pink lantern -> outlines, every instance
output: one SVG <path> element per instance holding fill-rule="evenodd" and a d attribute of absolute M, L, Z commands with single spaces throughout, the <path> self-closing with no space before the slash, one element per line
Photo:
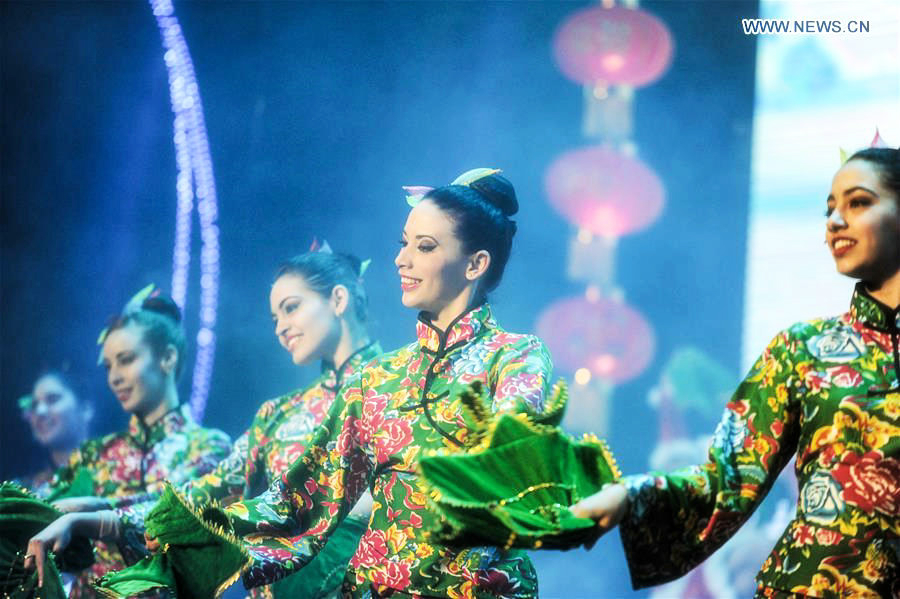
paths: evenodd
<path fill-rule="evenodd" d="M 664 192 L 662 184 L 654 172 L 637 159 L 628 157 L 606 147 L 592 146 L 566 152 L 550 165 L 545 176 L 545 186 L 551 205 L 562 215 L 574 225 L 599 235 L 620 236 L 646 227 L 658 218 L 664 204 Z"/>
<path fill-rule="evenodd" d="M 615 383 L 620 383 L 636 377 L 649 365 L 655 349 L 655 337 L 649 324 L 638 312 L 623 303 L 602 297 L 592 300 L 579 296 L 559 300 L 547 307 L 540 315 L 536 327 L 537 334 L 545 341 L 552 353 L 554 364 L 564 371 L 570 373 L 585 367 L 594 375 Z"/>
<path fill-rule="evenodd" d="M 617 84 L 644 85 L 657 79 L 669 67 L 673 48 L 671 36 L 666 26 L 658 19 L 645 11 L 617 6 L 606 8 L 597 6 L 581 10 L 571 15 L 557 30 L 553 43 L 554 55 L 558 65 L 565 75 L 576 82 L 587 85 L 602 83 Z"/>

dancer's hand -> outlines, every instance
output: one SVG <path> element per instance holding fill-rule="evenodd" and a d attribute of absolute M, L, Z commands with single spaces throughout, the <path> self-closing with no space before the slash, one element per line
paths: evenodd
<path fill-rule="evenodd" d="M 43 587 L 46 560 L 49 550 L 57 553 L 61 552 L 69 545 L 72 535 L 73 522 L 72 515 L 66 514 L 57 519 L 29 540 L 24 563 L 26 570 L 32 570 L 36 567 L 38 574 L 38 586 Z"/>
<path fill-rule="evenodd" d="M 103 498 L 90 496 L 84 496 L 82 497 L 76 497 L 61 499 L 53 502 L 52 505 L 57 509 L 65 513 L 78 512 L 89 512 L 110 509 L 109 502 Z"/>
<path fill-rule="evenodd" d="M 144 537 L 146 546 L 149 551 L 154 553 L 159 551 L 161 546 L 159 542 L 156 537 L 151 536 L 145 532 Z"/>
<path fill-rule="evenodd" d="M 606 486 L 600 491 L 580 501 L 570 508 L 575 516 L 591 519 L 595 521 L 599 530 L 597 538 L 619 524 L 626 514 L 628 506 L 628 501 L 625 486 L 617 483 Z M 594 544 L 590 542 L 588 549 Z"/>
<path fill-rule="evenodd" d="M 43 584 L 45 565 L 48 552 L 52 551 L 58 554 L 66 549 L 69 545 L 73 536 L 77 536 L 108 541 L 118 539 L 119 533 L 119 520 L 117 514 L 109 509 L 103 511 L 68 513 L 61 516 L 36 535 L 29 540 L 24 563 L 25 569 L 30 570 L 37 568 L 38 573 L 39 587 Z"/>

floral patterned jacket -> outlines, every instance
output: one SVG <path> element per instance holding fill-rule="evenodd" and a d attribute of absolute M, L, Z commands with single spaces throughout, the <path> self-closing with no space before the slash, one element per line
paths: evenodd
<path fill-rule="evenodd" d="M 178 485 L 209 472 L 229 453 L 231 447 L 230 438 L 223 431 L 201 427 L 191 416 L 189 406 L 183 405 L 167 413 L 150 427 L 145 427 L 137 416 L 132 416 L 128 430 L 88 441 L 72 454 L 69 465 L 58 470 L 54 477 L 53 488 L 71 482 L 79 469 L 86 468 L 91 472 L 94 482 L 94 495 L 109 500 L 112 506 L 128 505 L 136 498 L 161 491 L 166 480 Z M 124 567 L 124 559 L 116 546 L 97 541 L 95 545 L 95 562 L 91 569 L 81 574 L 74 584 L 70 597 L 74 598 L 99 596 L 90 586 L 90 579 Z"/>
<path fill-rule="evenodd" d="M 701 562 L 736 531 L 763 499 L 783 467 L 794 453 L 800 493 L 796 514 L 757 575 L 758 596 L 785 597 L 793 593 L 814 597 L 887 597 L 900 592 L 898 560 L 900 553 L 900 432 L 900 310 L 891 310 L 870 296 L 860 283 L 854 293 L 849 312 L 837 317 L 796 324 L 774 338 L 732 397 L 712 442 L 708 463 L 667 474 L 626 477 L 631 509 L 619 528 L 635 587 L 654 585 L 677 578 Z"/>
<path fill-rule="evenodd" d="M 366 364 L 382 352 L 380 344 L 373 342 L 356 351 L 339 367 L 323 362 L 321 375 L 307 387 L 264 402 L 257 412 L 249 429 L 237 439 L 230 455 L 220 462 L 212 472 L 183 484 L 180 490 L 196 506 L 214 501 L 226 505 L 243 498 L 251 498 L 265 491 L 274 480 L 278 480 L 302 455 L 314 430 L 323 420 L 343 383 Z M 141 502 L 119 509 L 121 544 L 133 550 L 134 557 L 139 557 L 144 545 L 145 518 L 156 502 L 159 494 L 153 494 Z M 128 554 L 125 559 L 130 562 L 137 561 Z"/>
<path fill-rule="evenodd" d="M 205 503 L 213 499 L 225 503 L 245 497 L 253 497 L 265 491 L 274 479 L 280 478 L 303 454 L 310 436 L 325 417 L 341 385 L 364 365 L 383 352 L 376 342 L 368 344 L 354 353 L 338 368 L 323 362 L 321 375 L 305 389 L 265 402 L 258 411 L 249 429 L 238 441 L 232 454 L 213 472 L 190 484 L 187 493 L 194 503 Z M 240 481 L 240 488 L 233 484 Z"/>
<path fill-rule="evenodd" d="M 326 415 L 340 386 L 364 365 L 382 352 L 379 343 L 369 344 L 355 352 L 338 368 L 323 361 L 321 375 L 308 386 L 263 403 L 258 410 L 249 428 L 235 442 L 230 454 L 210 472 L 199 478 L 188 481 L 180 490 L 195 505 L 216 502 L 225 505 L 246 497 L 253 497 L 265 491 L 274 480 L 280 478 L 303 453 L 310 436 Z M 145 515 L 155 504 L 158 494 L 154 494 L 143 501 L 118 510 L 123 531 L 133 529 L 143 539 Z"/>
<path fill-rule="evenodd" d="M 350 563 L 342 591 L 347 596 L 404 594 L 413 596 L 522 598 L 537 596 L 536 573 L 525 552 L 483 547 L 460 549 L 432 544 L 424 533 L 429 517 L 416 472 L 417 458 L 423 451 L 457 447 L 469 432 L 458 394 L 472 382 L 480 380 L 491 393 L 494 410 L 543 410 L 551 368 L 549 354 L 537 337 L 507 333 L 498 327 L 487 304 L 461 315 L 444 333 L 420 316 L 416 342 L 377 358 L 343 389 L 301 460 L 257 500 L 234 503 L 228 509 L 237 533 L 244 537 L 253 560 L 243 579 L 247 587 L 269 583 L 303 566 L 315 555 L 366 488 L 371 488 L 375 503 L 369 525 Z"/>

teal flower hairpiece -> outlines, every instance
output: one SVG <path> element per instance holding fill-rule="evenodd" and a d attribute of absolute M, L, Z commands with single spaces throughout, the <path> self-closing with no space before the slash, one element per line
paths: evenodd
<path fill-rule="evenodd" d="M 502 172 L 500 169 L 480 167 L 466 171 L 460 175 L 449 184 L 454 185 L 458 185 L 469 186 L 476 181 L 485 177 Z M 434 187 L 422 186 L 404 186 L 402 187 L 406 192 L 406 201 L 411 207 L 415 207 Z"/>
<path fill-rule="evenodd" d="M 26 394 L 17 399 L 17 403 L 20 409 L 24 412 L 28 412 L 32 409 L 34 402 L 34 397 L 30 394 Z"/>
<path fill-rule="evenodd" d="M 368 269 L 372 262 L 371 258 L 364 260 L 361 262 L 358 275 L 361 280 L 365 273 Z"/>
<path fill-rule="evenodd" d="M 491 175 L 502 172 L 501 169 L 489 168 L 478 168 L 472 169 L 461 174 L 450 185 L 460 185 L 469 186 L 476 181 Z"/>

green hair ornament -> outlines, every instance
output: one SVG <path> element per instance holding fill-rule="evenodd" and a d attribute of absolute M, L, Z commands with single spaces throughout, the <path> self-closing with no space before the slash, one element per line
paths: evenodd
<path fill-rule="evenodd" d="M 501 169 L 480 167 L 479 168 L 471 169 L 463 173 L 451 182 L 450 185 L 456 185 L 471 186 L 471 184 L 485 177 L 502 172 Z M 404 191 L 406 191 L 406 200 L 409 206 L 414 207 L 431 191 L 436 188 L 425 186 L 403 186 Z"/>
<path fill-rule="evenodd" d="M 32 394 L 27 394 L 18 398 L 17 403 L 20 409 L 24 412 L 28 412 L 32 409 L 34 402 L 34 398 Z"/>
<path fill-rule="evenodd" d="M 473 183 L 481 179 L 501 172 L 500 169 L 482 167 L 469 170 L 458 176 L 450 185 L 460 185 L 469 186 Z"/>
<path fill-rule="evenodd" d="M 878 128 L 876 127 L 875 135 L 874 136 L 868 147 L 871 148 L 887 148 L 891 147 L 882 137 Z M 847 151 L 842 148 L 839 148 L 840 152 L 840 163 L 842 167 L 849 159 L 849 155 Z"/>
<path fill-rule="evenodd" d="M 319 253 L 332 254 L 334 253 L 328 242 L 324 239 L 320 242 L 318 238 L 315 236 L 309 250 L 310 253 Z M 371 259 L 367 259 L 361 262 L 357 275 L 361 280 L 371 263 Z"/>
<path fill-rule="evenodd" d="M 126 304 L 121 313 L 122 317 L 136 312 L 142 308 L 144 302 L 149 298 L 159 295 L 160 291 L 156 288 L 155 284 L 150 283 L 135 294 Z M 97 340 L 97 345 L 101 346 L 105 343 L 110 331 L 109 326 L 102 328 Z M 102 364 L 102 346 L 101 351 L 98 357 L 98 365 Z"/>
<path fill-rule="evenodd" d="M 403 186 L 403 188 L 406 193 L 406 199 L 407 203 L 410 207 L 414 207 L 419 203 L 420 203 L 426 194 L 434 189 L 433 187 L 423 186 Z"/>

